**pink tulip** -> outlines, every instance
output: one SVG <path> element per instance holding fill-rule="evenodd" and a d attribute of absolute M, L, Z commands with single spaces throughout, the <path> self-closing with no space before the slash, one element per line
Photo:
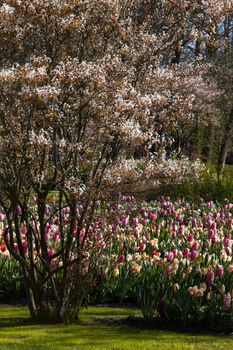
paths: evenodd
<path fill-rule="evenodd" d="M 54 249 L 48 248 L 47 250 L 48 256 L 52 257 L 50 256 L 54 255 L 55 252 Z"/>
<path fill-rule="evenodd" d="M 198 255 L 198 251 L 194 250 L 191 252 L 191 259 L 193 260 L 197 259 L 199 254 Z"/>
<path fill-rule="evenodd" d="M 194 250 L 198 250 L 199 247 L 199 243 L 196 241 L 195 241 L 192 246 L 193 251 Z"/>
<path fill-rule="evenodd" d="M 190 249 L 186 247 L 186 248 L 183 249 L 183 256 L 185 257 L 189 256 L 190 252 Z"/>
<path fill-rule="evenodd" d="M 140 223 L 139 222 L 138 218 L 133 218 L 132 223 L 132 225 L 136 226 Z"/>
<path fill-rule="evenodd" d="M 174 257 L 177 257 L 178 255 L 178 249 L 176 248 L 175 247 L 172 251 L 174 255 Z"/>
<path fill-rule="evenodd" d="M 233 250 L 229 247 L 225 247 L 225 251 L 229 257 L 230 255 L 231 257 L 232 251 Z"/>
<path fill-rule="evenodd" d="M 227 238 L 226 237 L 224 244 L 225 247 L 230 247 L 231 245 L 231 240 Z"/>
<path fill-rule="evenodd" d="M 190 234 L 189 236 L 188 234 L 187 240 L 188 242 L 192 242 L 194 238 L 192 234 Z"/>
<path fill-rule="evenodd" d="M 138 239 L 140 235 L 140 232 L 138 228 L 136 227 L 134 230 L 133 235 L 134 233 L 134 237 Z"/>
<path fill-rule="evenodd" d="M 122 225 L 127 226 L 129 224 L 129 220 L 130 216 L 128 215 L 126 215 L 122 220 L 122 222 L 121 220 Z"/>
<path fill-rule="evenodd" d="M 18 206 L 17 209 L 17 213 L 18 215 L 22 215 L 22 210 L 20 206 Z"/>
<path fill-rule="evenodd" d="M 172 218 L 170 218 L 169 221 L 169 225 L 173 225 L 174 222 Z"/>
<path fill-rule="evenodd" d="M 174 253 L 173 252 L 169 252 L 167 256 L 167 260 L 170 261 L 172 261 L 174 258 Z"/>
<path fill-rule="evenodd" d="M 149 219 L 153 222 L 154 220 L 155 222 L 157 218 L 157 214 L 155 213 L 149 213 Z"/>
<path fill-rule="evenodd" d="M 27 227 L 25 226 L 24 225 L 21 229 L 21 233 L 24 234 L 28 233 L 27 232 Z"/>
<path fill-rule="evenodd" d="M 146 244 L 142 243 L 141 245 L 140 243 L 139 249 L 142 253 L 143 252 L 146 250 Z"/>
<path fill-rule="evenodd" d="M 231 296 L 229 293 L 224 295 L 223 305 L 224 309 L 229 309 L 231 304 L 231 299 L 232 301 Z"/>
<path fill-rule="evenodd" d="M 194 219 L 192 221 L 192 227 L 196 227 L 197 225 L 197 221 L 198 220 Z"/>
<path fill-rule="evenodd" d="M 216 230 L 217 229 L 217 225 L 214 221 L 211 225 L 211 229 Z"/>
<path fill-rule="evenodd" d="M 183 234 L 185 230 L 185 226 L 183 225 L 181 225 L 179 229 L 180 233 Z"/>
<path fill-rule="evenodd" d="M 215 231 L 212 229 L 211 229 L 208 234 L 208 238 L 211 239 L 215 237 Z"/>
<path fill-rule="evenodd" d="M 147 220 L 145 219 L 143 219 L 141 223 L 142 223 L 143 226 L 146 226 L 147 224 Z"/>
<path fill-rule="evenodd" d="M 123 263 L 125 259 L 126 258 L 122 255 L 118 257 L 118 263 Z"/>
<path fill-rule="evenodd" d="M 171 265 L 167 265 L 166 268 L 165 272 L 166 272 L 167 275 L 170 275 L 172 270 L 172 266 Z"/>
<path fill-rule="evenodd" d="M 214 278 L 215 278 L 213 269 L 211 268 L 210 267 L 207 273 L 207 282 L 210 286 L 211 285 L 214 283 Z"/>
<path fill-rule="evenodd" d="M 224 269 L 223 266 L 218 266 L 216 272 L 217 276 L 220 278 L 222 278 L 224 273 Z"/>

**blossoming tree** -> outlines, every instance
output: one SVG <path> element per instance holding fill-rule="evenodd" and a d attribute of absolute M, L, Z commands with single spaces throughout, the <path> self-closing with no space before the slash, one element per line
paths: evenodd
<path fill-rule="evenodd" d="M 158 186 L 165 181 L 179 182 L 195 173 L 187 161 L 174 160 L 166 148 L 172 143 L 172 132 L 182 123 L 191 123 L 196 115 L 207 118 L 213 113 L 211 103 L 215 95 L 214 89 L 202 79 L 203 68 L 197 65 L 180 67 L 171 63 L 177 41 L 176 28 L 167 27 L 175 20 L 177 12 L 166 22 L 166 14 L 171 12 L 166 0 L 164 4 L 163 20 L 167 23 L 155 29 L 150 12 L 143 14 L 140 1 L 94 0 L 90 1 L 78 0 L 0 0 L 0 63 L 0 201 L 6 215 L 8 224 L 4 231 L 5 242 L 10 252 L 22 267 L 31 316 L 37 320 L 71 321 L 77 316 L 87 285 L 91 279 L 94 266 L 103 259 L 106 243 L 95 237 L 91 226 L 99 201 L 113 196 L 128 186 L 152 177 Z M 49 237 L 52 231 L 54 239 L 50 242 Z"/>

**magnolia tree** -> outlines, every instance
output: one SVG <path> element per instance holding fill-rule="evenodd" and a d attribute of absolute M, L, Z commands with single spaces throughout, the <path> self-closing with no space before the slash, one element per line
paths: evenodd
<path fill-rule="evenodd" d="M 66 0 L 0 0 L 0 63 L 0 201 L 8 222 L 4 230 L 4 238 L 10 254 L 21 263 L 31 316 L 38 321 L 71 321 L 77 316 L 85 291 L 92 280 L 95 269 L 103 265 L 107 255 L 111 237 L 96 236 L 93 224 L 100 201 L 112 198 L 130 185 L 151 180 L 157 187 L 166 182 L 178 183 L 199 172 L 187 160 L 175 159 L 174 154 L 167 151 L 172 144 L 172 133 L 182 123 L 192 123 L 197 114 L 202 118 L 212 117 L 214 110 L 210 107 L 215 96 L 215 88 L 201 78 L 205 68 L 197 65 L 179 67 L 171 64 L 177 37 L 171 33 L 171 28 L 156 30 L 149 14 L 143 14 L 140 1 L 94 0 L 90 1 Z"/>

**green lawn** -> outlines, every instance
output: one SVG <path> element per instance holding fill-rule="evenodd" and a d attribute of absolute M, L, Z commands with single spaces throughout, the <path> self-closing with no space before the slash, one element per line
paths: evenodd
<path fill-rule="evenodd" d="M 92 320 L 96 317 L 118 317 L 139 314 L 135 309 L 90 308 L 82 311 L 80 323 L 72 326 L 56 325 L 39 325 L 31 324 L 28 315 L 27 309 L 22 307 L 0 307 L 0 350 L 124 350 L 153 350 L 157 349 L 162 350 L 211 350 L 217 349 L 233 350 L 233 337 L 200 335 L 191 335 L 153 330 L 142 330 L 135 328 L 119 325 L 105 325 Z"/>

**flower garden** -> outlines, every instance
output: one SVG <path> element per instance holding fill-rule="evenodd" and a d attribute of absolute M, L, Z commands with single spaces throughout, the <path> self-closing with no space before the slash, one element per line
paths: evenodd
<path fill-rule="evenodd" d="M 181 324 L 185 326 L 205 326 L 227 332 L 232 331 L 233 323 L 233 263 L 232 259 L 233 205 L 227 201 L 222 205 L 200 200 L 198 204 L 191 204 L 181 200 L 173 203 L 170 198 L 163 198 L 159 201 L 138 203 L 133 196 L 121 196 L 118 202 L 112 204 L 98 203 L 98 208 L 94 219 L 88 230 L 87 237 L 83 250 L 82 275 L 87 276 L 92 275 L 85 301 L 100 302 L 116 301 L 121 303 L 131 301 L 140 308 L 145 319 L 150 320 L 158 318 L 168 324 Z M 9 288 L 14 295 L 19 297 L 22 292 L 22 283 L 19 266 L 12 259 L 1 235 L 0 255 L 1 273 L 1 293 L 9 293 Z M 46 231 L 46 238 L 51 259 L 51 269 L 57 269 L 62 262 L 56 256 L 56 251 L 60 250 L 61 236 L 57 223 L 57 216 L 52 214 L 56 200 L 46 207 L 47 222 Z M 26 256 L 28 248 L 26 223 L 22 222 L 21 227 L 22 241 Z M 69 218 L 69 209 L 63 208 L 63 221 L 65 226 Z M 6 229 L 5 214 L 1 212 L 1 233 Z M 73 230 L 73 241 L 82 240 L 85 230 L 77 239 L 77 228 Z M 16 252 L 18 248 L 15 240 L 14 245 Z M 32 224 L 37 225 L 32 217 Z M 80 215 L 82 208 L 78 209 Z"/>
<path fill-rule="evenodd" d="M 121 350 L 158 349 L 201 350 L 210 348 L 232 350 L 233 318 L 233 56 L 233 0 L 133 0 L 0 0 L 0 308 L 0 349 L 7 350 Z M 192 331 L 198 332 L 197 337 L 185 336 Z"/>

